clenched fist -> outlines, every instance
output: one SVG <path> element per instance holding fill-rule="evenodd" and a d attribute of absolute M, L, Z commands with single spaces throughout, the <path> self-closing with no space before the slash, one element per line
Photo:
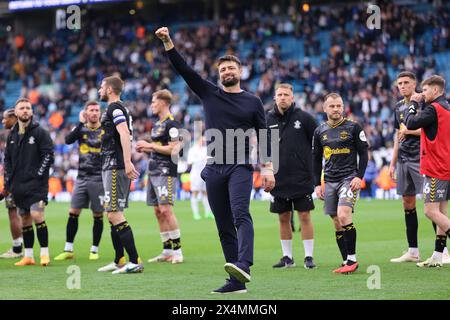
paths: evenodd
<path fill-rule="evenodd" d="M 166 51 L 167 51 L 173 48 L 173 43 L 170 37 L 169 30 L 167 27 L 162 27 L 157 30 L 156 30 L 155 34 L 163 43 Z"/>
<path fill-rule="evenodd" d="M 158 38 L 164 42 L 168 42 L 170 40 L 169 29 L 166 27 L 160 27 L 155 33 Z"/>

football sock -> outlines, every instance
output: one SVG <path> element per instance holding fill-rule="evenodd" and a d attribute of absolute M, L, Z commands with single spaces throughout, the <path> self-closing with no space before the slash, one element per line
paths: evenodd
<path fill-rule="evenodd" d="M 70 213 L 69 216 L 66 229 L 66 242 L 71 243 L 75 242 L 74 241 L 74 239 L 78 229 L 78 215 L 75 215 Z"/>
<path fill-rule="evenodd" d="M 93 232 L 93 246 L 98 247 L 100 242 L 103 230 L 103 216 L 101 217 L 95 217 L 94 220 L 92 232 Z"/>
<path fill-rule="evenodd" d="M 44 220 L 43 222 L 36 224 L 36 232 L 39 243 L 41 248 L 47 248 L 48 246 L 48 229 L 46 224 Z"/>
<path fill-rule="evenodd" d="M 64 251 L 67 252 L 73 252 L 73 243 L 69 242 L 66 242 L 65 244 Z"/>
<path fill-rule="evenodd" d="M 438 235 L 436 236 L 435 245 L 435 251 L 438 252 L 443 253 L 445 246 L 446 248 L 446 244 L 447 236 L 445 235 Z"/>
<path fill-rule="evenodd" d="M 347 265 L 351 265 L 355 263 L 357 261 L 356 256 L 357 255 L 348 255 L 347 258 Z"/>
<path fill-rule="evenodd" d="M 336 241 L 340 251 L 343 260 L 344 262 L 347 258 L 347 252 L 345 243 L 344 238 L 344 231 L 336 231 L 335 233 L 336 237 Z"/>
<path fill-rule="evenodd" d="M 281 240 L 281 244 L 283 256 L 286 256 L 292 259 L 292 240 Z"/>
<path fill-rule="evenodd" d="M 172 255 L 172 241 L 170 240 L 170 236 L 169 232 L 165 231 L 166 232 L 160 232 L 160 235 L 163 246 L 163 249 L 162 254 L 167 255 Z"/>
<path fill-rule="evenodd" d="M 408 244 L 409 248 L 418 248 L 418 221 L 416 208 L 415 208 L 408 210 L 404 210 L 405 214 L 406 231 Z"/>
<path fill-rule="evenodd" d="M 18 254 L 22 252 L 22 247 L 23 239 L 24 238 L 20 237 L 16 239 L 13 239 L 12 243 L 13 247 L 13 252 Z"/>
<path fill-rule="evenodd" d="M 127 252 L 129 256 L 129 261 L 132 263 L 137 264 L 138 262 L 138 255 L 137 250 L 135 246 L 135 243 L 133 233 L 131 228 L 127 221 L 125 221 L 115 226 L 116 231 L 118 234 L 120 238 L 120 240 L 123 246 Z"/>
<path fill-rule="evenodd" d="M 25 248 L 25 257 L 32 258 L 34 258 L 34 253 L 33 248 Z"/>
<path fill-rule="evenodd" d="M 344 239 L 348 257 L 349 255 L 355 255 L 356 249 L 356 230 L 353 223 L 343 226 L 344 230 Z"/>
<path fill-rule="evenodd" d="M 173 250 L 177 250 L 181 248 L 181 234 L 179 229 L 175 229 L 177 230 L 169 231 L 170 240 L 172 241 L 172 248 Z"/>
<path fill-rule="evenodd" d="M 22 227 L 23 241 L 24 239 L 25 255 L 28 257 L 33 257 L 34 236 L 34 233 L 33 226 Z M 27 249 L 32 249 L 31 250 L 31 255 L 27 254 Z M 29 254 L 29 250 L 28 251 Z"/>
<path fill-rule="evenodd" d="M 170 240 L 168 240 L 164 242 L 163 243 L 163 250 L 172 250 L 172 240 L 168 239 Z"/>
<path fill-rule="evenodd" d="M 48 247 L 41 247 L 40 250 L 40 256 L 49 256 L 49 252 Z"/>
<path fill-rule="evenodd" d="M 314 241 L 313 239 L 308 239 L 310 240 L 303 240 L 304 249 L 305 253 L 305 257 L 313 257 Z"/>
<path fill-rule="evenodd" d="M 115 230 L 114 226 L 111 225 L 111 236 L 112 242 L 115 252 L 115 257 L 114 261 L 117 265 L 118 264 L 120 259 L 124 256 L 124 249 L 122 243 L 118 234 Z"/>

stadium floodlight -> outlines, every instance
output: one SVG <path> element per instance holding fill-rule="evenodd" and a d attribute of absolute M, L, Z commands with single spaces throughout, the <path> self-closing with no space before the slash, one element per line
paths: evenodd
<path fill-rule="evenodd" d="M 133 0 L 17 0 L 8 2 L 8 9 L 11 11 L 34 9 L 54 7 L 61 6 L 78 5 L 89 4 L 103 3 L 114 2 L 130 2 Z"/>

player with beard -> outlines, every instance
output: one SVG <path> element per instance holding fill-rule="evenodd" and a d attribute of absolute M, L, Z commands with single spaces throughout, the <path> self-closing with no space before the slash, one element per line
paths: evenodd
<path fill-rule="evenodd" d="M 249 159 L 249 152 L 250 148 L 248 139 L 243 143 L 237 144 L 235 135 L 230 144 L 222 145 L 214 139 L 215 152 L 213 159 L 209 159 L 201 174 L 206 183 L 208 198 L 216 223 L 226 263 L 224 267 L 230 277 L 223 286 L 211 292 L 219 294 L 247 292 L 245 283 L 250 281 L 250 267 L 253 263 L 254 232 L 252 219 L 249 210 L 253 176 L 253 169 Z M 164 27 L 156 30 L 156 35 L 162 40 L 169 60 L 188 85 L 202 101 L 205 113 L 206 137 L 214 131 L 214 138 L 220 135 L 224 139 L 232 132 L 239 130 L 245 131 L 255 129 L 260 140 L 260 129 L 266 129 L 266 123 L 263 105 L 260 99 L 254 95 L 241 89 L 240 85 L 241 63 L 237 57 L 230 55 L 219 58 L 217 64 L 222 88 L 204 79 L 188 65 L 175 48 L 169 34 L 168 28 Z M 262 173 L 263 184 L 265 191 L 270 191 L 275 185 L 272 163 L 264 158 Z M 207 144 L 212 144 L 210 135 Z M 223 159 L 227 160 L 225 165 Z"/>
<path fill-rule="evenodd" d="M 101 107 L 97 101 L 88 101 L 79 115 L 79 123 L 65 138 L 66 144 L 72 144 L 78 141 L 79 147 L 79 162 L 78 175 L 75 182 L 66 230 L 66 241 L 63 253 L 57 256 L 54 260 L 65 260 L 74 258 L 74 251 L 73 244 L 78 228 L 78 220 L 83 208 L 91 207 L 93 215 L 93 241 L 90 252 L 89 260 L 95 260 L 99 259 L 98 248 L 103 230 L 103 200 L 104 192 L 101 173 L 102 169 L 101 148 L 102 138 L 105 132 L 100 123 Z"/>
<path fill-rule="evenodd" d="M 357 269 L 359 264 L 356 258 L 356 243 L 357 235 L 352 216 L 355 205 L 368 162 L 368 143 L 364 132 L 359 124 L 344 117 L 344 103 L 342 97 L 336 93 L 329 93 L 324 99 L 324 110 L 327 115 L 327 121 L 319 126 L 315 131 L 313 141 L 313 168 L 315 183 L 315 191 L 317 196 L 324 201 L 324 213 L 332 218 L 336 231 L 336 240 L 344 262 L 342 266 L 332 272 L 343 274 L 353 273 Z M 322 167 L 324 167 L 324 176 L 325 186 L 323 191 L 321 184 L 321 177 Z M 324 166 L 322 164 L 323 158 L 325 158 Z"/>
<path fill-rule="evenodd" d="M 15 266 L 26 266 L 35 264 L 33 248 L 35 240 L 34 236 L 33 223 L 35 224 L 37 237 L 41 248 L 40 253 L 40 265 L 47 266 L 50 262 L 48 246 L 48 230 L 44 215 L 44 210 L 48 200 L 48 186 L 49 171 L 54 159 L 53 143 L 48 131 L 42 128 L 37 122 L 33 121 L 33 113 L 32 106 L 29 100 L 25 98 L 19 98 L 15 105 L 15 113 L 19 121 L 12 129 L 7 139 L 7 144 L 5 152 L 5 189 L 10 192 L 18 209 L 18 213 L 22 219 L 22 229 L 25 251 L 25 255 Z"/>

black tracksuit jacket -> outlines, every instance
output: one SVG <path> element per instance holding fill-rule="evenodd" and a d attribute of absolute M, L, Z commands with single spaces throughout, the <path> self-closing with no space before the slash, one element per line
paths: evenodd
<path fill-rule="evenodd" d="M 11 193 L 18 208 L 29 209 L 31 205 L 42 200 L 47 203 L 49 170 L 54 160 L 54 149 L 52 140 L 48 132 L 37 123 L 32 121 L 27 127 L 23 135 L 19 135 L 19 123 L 14 126 L 7 138 L 7 145 L 5 151 L 5 189 Z"/>
<path fill-rule="evenodd" d="M 292 199 L 304 196 L 312 193 L 314 189 L 312 166 L 312 140 L 317 123 L 313 117 L 308 113 L 298 108 L 294 104 L 282 115 L 276 106 L 271 110 L 266 113 L 266 118 L 267 126 L 271 132 L 272 139 L 274 136 L 273 130 L 279 129 L 279 163 L 278 170 L 275 174 L 276 185 L 274 189 L 270 193 L 275 197 Z M 275 168 L 276 157 L 272 149 L 272 156 Z"/>

